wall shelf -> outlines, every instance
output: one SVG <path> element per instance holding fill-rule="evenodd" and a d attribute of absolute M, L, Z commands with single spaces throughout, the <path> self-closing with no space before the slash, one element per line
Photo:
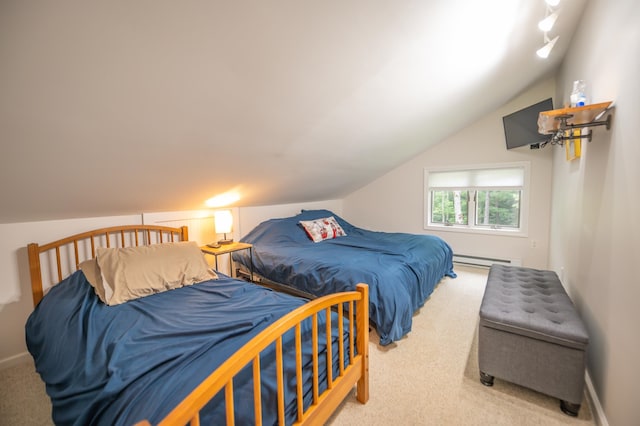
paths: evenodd
<path fill-rule="evenodd" d="M 604 102 L 602 103 L 593 104 L 577 107 L 572 107 L 540 112 L 538 119 L 538 133 L 553 135 L 550 142 L 553 144 L 563 145 L 565 140 L 580 138 L 585 138 L 591 141 L 592 131 L 585 135 L 576 135 L 572 130 L 587 127 L 604 125 L 610 130 L 611 118 L 609 114 L 605 120 L 597 121 L 612 108 L 612 102 Z"/>

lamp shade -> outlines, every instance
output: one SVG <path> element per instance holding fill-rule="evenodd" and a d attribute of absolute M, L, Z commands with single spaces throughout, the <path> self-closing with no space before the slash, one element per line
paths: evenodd
<path fill-rule="evenodd" d="M 229 233 L 232 231 L 233 218 L 232 214 L 230 210 L 223 210 L 214 212 L 215 232 L 224 234 Z"/>

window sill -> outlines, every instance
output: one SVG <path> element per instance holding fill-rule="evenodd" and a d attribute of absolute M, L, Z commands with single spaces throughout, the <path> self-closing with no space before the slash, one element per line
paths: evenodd
<path fill-rule="evenodd" d="M 432 225 L 427 225 L 424 230 L 436 231 L 440 231 L 461 233 L 476 234 L 497 236 L 506 237 L 527 237 L 528 233 L 524 230 L 520 229 L 513 229 L 501 228 L 497 229 L 477 228 L 460 226 Z"/>

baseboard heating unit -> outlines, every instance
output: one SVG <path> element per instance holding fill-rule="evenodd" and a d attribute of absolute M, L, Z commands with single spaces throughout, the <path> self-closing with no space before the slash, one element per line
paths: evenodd
<path fill-rule="evenodd" d="M 453 262 L 455 263 L 472 266 L 483 267 L 489 267 L 493 264 L 498 264 L 514 266 L 521 266 L 521 259 L 504 259 L 476 256 L 457 254 L 453 254 Z"/>

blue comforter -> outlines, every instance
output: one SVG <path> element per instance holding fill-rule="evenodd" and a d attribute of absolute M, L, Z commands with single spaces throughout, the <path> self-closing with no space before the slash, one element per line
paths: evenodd
<path fill-rule="evenodd" d="M 226 277 L 153 295 L 115 306 L 107 306 L 100 302 L 82 272 L 78 271 L 52 288 L 32 313 L 26 324 L 26 341 L 53 405 L 53 421 L 60 425 L 131 425 L 143 419 L 156 423 L 162 418 L 205 378 L 241 346 L 280 317 L 305 303 L 303 299 L 275 292 L 256 285 Z M 246 368 L 234 381 L 236 424 L 253 424 L 253 387 L 250 369 Z M 275 356 L 272 349 L 261 354 L 264 424 L 275 424 Z M 286 369 L 294 364 L 293 333 L 288 332 L 284 339 L 286 413 L 289 425 L 296 416 L 295 391 L 295 373 Z M 224 424 L 223 392 L 210 402 L 201 414 L 202 424 Z M 320 356 L 321 388 L 326 388 L 325 357 Z M 303 340 L 312 333 L 310 320 L 303 323 Z M 312 395 L 310 385 L 305 385 L 305 406 L 309 405 Z M 303 366 L 311 362 L 311 348 L 303 351 Z M 319 325 L 320 349 L 325 347 L 324 326 Z M 334 378 L 337 374 L 337 353 L 334 359 Z M 306 383 L 310 382 L 311 372 L 305 374 Z M 319 323 L 323 323 L 323 315 L 319 315 Z"/>
<path fill-rule="evenodd" d="M 443 276 L 455 277 L 452 260 L 453 253 L 449 245 L 439 237 L 428 235 L 377 232 L 355 227 L 330 211 L 313 209 L 288 218 L 271 219 L 260 224 L 245 236 L 241 241 L 253 244 L 253 270 L 267 279 L 290 286 L 316 296 L 354 290 L 356 284 L 361 282 L 369 285 L 370 317 L 375 324 L 380 337 L 380 344 L 388 345 L 411 331 L 413 313 L 423 305 Z M 334 216 L 348 235 L 315 243 L 306 235 L 298 221 L 315 219 Z M 249 256 L 245 251 L 234 253 L 233 258 L 249 269 L 251 261 Z"/>

